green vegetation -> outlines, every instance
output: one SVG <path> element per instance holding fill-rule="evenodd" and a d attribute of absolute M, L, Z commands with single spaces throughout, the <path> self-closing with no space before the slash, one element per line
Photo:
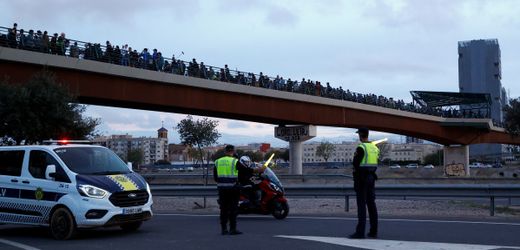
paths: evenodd
<path fill-rule="evenodd" d="M 511 99 L 509 103 L 504 109 L 504 118 L 505 128 L 507 132 L 514 136 L 519 136 L 520 134 L 520 98 L 516 98 L 518 99 Z"/>
<path fill-rule="evenodd" d="M 195 154 L 202 164 L 204 153 L 202 149 L 204 147 L 210 146 L 216 143 L 218 139 L 221 136 L 218 132 L 216 128 L 218 125 L 218 121 L 212 120 L 205 118 L 201 120 L 194 120 L 192 116 L 187 116 L 187 118 L 180 121 L 176 128 L 179 132 L 181 143 L 188 146 L 195 148 L 197 150 Z"/>
<path fill-rule="evenodd" d="M 197 149 L 197 155 L 200 160 L 200 166 L 204 171 L 204 184 L 207 185 L 208 183 L 209 168 L 202 168 L 204 153 L 202 149 L 204 147 L 210 146 L 216 143 L 218 139 L 221 136 L 216 128 L 218 125 L 218 121 L 207 119 L 209 118 L 204 118 L 201 120 L 194 120 L 192 116 L 188 116 L 179 122 L 176 128 L 178 130 L 182 144 L 192 147 Z M 206 208 L 206 197 L 204 197 L 204 203 L 203 207 Z M 207 157 L 207 161 L 209 165 L 209 152 Z"/>
<path fill-rule="evenodd" d="M 126 161 L 131 162 L 136 167 L 138 167 L 143 163 L 144 159 L 144 153 L 142 149 L 130 149 L 127 153 Z"/>
<path fill-rule="evenodd" d="M 424 162 L 423 162 L 425 165 L 430 164 L 435 166 L 439 166 L 444 165 L 443 160 L 443 150 L 438 150 L 437 152 L 427 155 L 424 158 Z"/>
<path fill-rule="evenodd" d="M 330 157 L 335 151 L 335 146 L 331 143 L 327 141 L 323 141 L 316 149 L 316 155 L 323 158 L 325 162 L 328 162 L 328 160 Z"/>
<path fill-rule="evenodd" d="M 286 163 L 289 159 L 289 153 L 288 149 L 277 150 L 271 149 L 265 154 L 264 155 L 264 159 L 262 160 L 268 160 L 269 157 L 273 154 L 275 154 L 273 160 L 284 160 Z"/>
<path fill-rule="evenodd" d="M 55 77 L 50 73 L 45 71 L 36 75 L 25 84 L 21 84 L 13 85 L 6 82 L 0 83 L 0 117 L 2 118 L 0 124 L 0 144 L 19 144 L 23 142 L 26 144 L 31 144 L 40 143 L 44 140 L 65 138 L 70 139 L 88 139 L 94 137 L 96 126 L 100 124 L 99 120 L 83 116 L 86 106 L 78 104 L 73 96 L 64 87 L 57 83 Z"/>

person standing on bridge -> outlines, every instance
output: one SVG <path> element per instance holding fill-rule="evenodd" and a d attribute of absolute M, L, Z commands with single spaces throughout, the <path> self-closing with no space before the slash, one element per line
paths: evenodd
<path fill-rule="evenodd" d="M 377 238 L 378 228 L 378 216 L 375 201 L 375 182 L 377 179 L 376 171 L 378 166 L 379 150 L 376 145 L 368 141 L 369 130 L 365 128 L 359 128 L 357 132 L 361 142 L 357 148 L 353 160 L 353 169 L 354 189 L 356 193 L 358 223 L 355 232 L 348 237 L 352 239 L 360 239 L 365 238 L 366 214 L 367 207 L 370 220 L 370 229 L 367 236 L 371 238 Z"/>
<path fill-rule="evenodd" d="M 221 235 L 228 235 L 226 234 L 234 235 L 242 234 L 243 233 L 237 230 L 237 223 L 236 221 L 238 213 L 238 205 L 240 194 L 240 186 L 238 178 L 240 172 L 240 175 L 249 175 L 253 172 L 260 173 L 264 171 L 267 166 L 259 168 L 252 169 L 246 166 L 235 157 L 234 145 L 227 145 L 224 150 L 226 155 L 215 161 L 214 175 L 214 179 L 217 184 L 219 196 L 220 213 Z M 229 221 L 229 232 L 227 225 Z"/>

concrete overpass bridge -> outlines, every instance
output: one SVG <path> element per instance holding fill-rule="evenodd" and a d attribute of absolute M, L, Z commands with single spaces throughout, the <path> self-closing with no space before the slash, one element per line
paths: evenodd
<path fill-rule="evenodd" d="M 449 146 L 457 145 L 454 155 L 463 155 L 468 166 L 468 150 L 466 145 L 484 143 L 520 144 L 520 138 L 513 138 L 501 128 L 494 126 L 490 119 L 474 119 L 446 118 L 340 100 L 210 80 L 93 61 L 15 49 L 0 47 L 0 77 L 7 77 L 11 83 L 22 83 L 44 68 L 54 73 L 58 81 L 64 84 L 84 104 L 88 104 L 208 116 L 281 125 L 312 125 L 353 128 L 366 127 L 372 130 L 416 137 Z M 449 158 L 452 154 L 448 152 L 446 162 L 452 162 Z"/>

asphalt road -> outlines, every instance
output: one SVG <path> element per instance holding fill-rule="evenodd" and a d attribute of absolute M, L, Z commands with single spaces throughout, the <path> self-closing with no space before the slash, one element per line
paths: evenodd
<path fill-rule="evenodd" d="M 238 226 L 245 234 L 236 236 L 221 236 L 219 230 L 218 215 L 177 214 L 156 214 L 153 219 L 145 223 L 139 231 L 132 233 L 125 233 L 117 228 L 107 228 L 82 231 L 77 238 L 67 241 L 58 241 L 51 239 L 45 228 L 25 226 L 0 225 L 0 249 L 50 250 L 69 249 L 77 250 L 86 249 L 91 250 L 144 249 L 148 250 L 157 249 L 282 249 L 386 249 L 390 250 L 399 249 L 520 249 L 520 220 L 494 218 L 480 221 L 468 221 L 463 219 L 391 218 L 381 218 L 379 239 L 350 240 L 345 237 L 355 228 L 356 219 L 348 217 L 302 216 L 290 215 L 287 219 L 280 221 L 268 216 L 240 216 Z"/>

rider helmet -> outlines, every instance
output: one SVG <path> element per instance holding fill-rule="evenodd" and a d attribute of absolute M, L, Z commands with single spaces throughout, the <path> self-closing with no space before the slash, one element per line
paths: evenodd
<path fill-rule="evenodd" d="M 251 160 L 249 156 L 242 156 L 239 160 L 241 164 L 249 168 L 250 166 L 251 168 Z"/>

